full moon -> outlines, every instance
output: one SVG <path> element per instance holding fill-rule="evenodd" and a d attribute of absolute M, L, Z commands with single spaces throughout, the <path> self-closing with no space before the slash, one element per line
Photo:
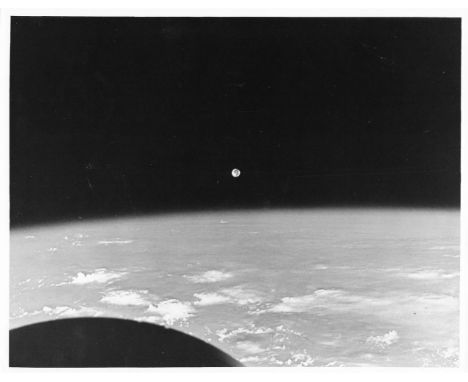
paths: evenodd
<path fill-rule="evenodd" d="M 239 169 L 235 168 L 236 169 L 233 169 L 231 173 L 234 178 L 235 178 L 239 177 L 241 173 Z"/>

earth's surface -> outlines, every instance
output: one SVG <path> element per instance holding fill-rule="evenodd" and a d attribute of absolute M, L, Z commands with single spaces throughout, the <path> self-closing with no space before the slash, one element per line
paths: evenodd
<path fill-rule="evenodd" d="M 99 220 L 16 229 L 11 231 L 10 323 L 12 328 L 39 321 L 75 316 L 105 316 L 127 318 L 167 325 L 188 333 L 215 345 L 249 366 L 454 366 L 458 365 L 459 227 L 459 212 L 446 210 L 366 209 L 311 209 L 306 210 L 248 211 L 176 214 L 109 220 Z"/>

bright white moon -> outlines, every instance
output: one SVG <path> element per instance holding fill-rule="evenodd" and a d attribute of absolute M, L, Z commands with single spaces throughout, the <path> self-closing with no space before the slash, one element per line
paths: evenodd
<path fill-rule="evenodd" d="M 235 168 L 236 169 L 233 169 L 231 173 L 234 178 L 235 178 L 239 177 L 241 173 L 240 170 Z"/>

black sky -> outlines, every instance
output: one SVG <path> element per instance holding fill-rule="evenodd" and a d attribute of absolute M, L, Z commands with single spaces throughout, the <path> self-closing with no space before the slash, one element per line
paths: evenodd
<path fill-rule="evenodd" d="M 11 107 L 10 111 L 11 199 L 11 225 L 62 219 L 173 210 L 237 207 L 352 205 L 460 206 L 460 101 L 461 19 L 400 18 L 396 19 L 267 18 L 105 18 L 12 17 L 11 29 Z M 236 180 L 229 175 L 234 166 L 243 172 Z"/>

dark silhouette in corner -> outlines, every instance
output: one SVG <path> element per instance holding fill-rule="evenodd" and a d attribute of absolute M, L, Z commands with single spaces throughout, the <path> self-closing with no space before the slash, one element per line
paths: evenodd
<path fill-rule="evenodd" d="M 10 330 L 10 367 L 214 367 L 243 366 L 239 362 L 217 348 L 189 335 L 157 325 L 126 320 L 109 318 L 77 318 L 51 321 L 34 324 Z"/>

